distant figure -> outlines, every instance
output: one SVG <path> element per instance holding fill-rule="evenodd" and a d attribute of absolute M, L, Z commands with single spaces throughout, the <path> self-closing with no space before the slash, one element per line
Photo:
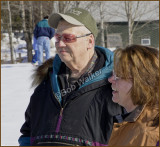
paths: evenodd
<path fill-rule="evenodd" d="M 35 54 L 33 55 L 32 62 L 33 65 L 38 65 L 38 56 L 37 58 L 38 54 L 37 41 L 35 37 L 33 37 L 33 47 Z"/>
<path fill-rule="evenodd" d="M 34 35 L 37 40 L 37 44 L 38 52 L 37 51 L 38 55 L 37 53 L 38 64 L 41 65 L 43 62 L 43 49 L 45 49 L 46 59 L 46 60 L 50 58 L 50 39 L 54 36 L 54 32 L 55 32 L 53 28 L 51 28 L 48 24 L 48 16 L 45 16 L 44 19 L 37 23 L 37 24 L 34 31 Z"/>
<path fill-rule="evenodd" d="M 159 144 L 159 84 L 159 67 L 158 50 L 154 48 L 145 46 L 137 45 L 127 46 L 125 49 L 116 49 L 114 57 L 114 71 L 112 76 L 108 79 L 111 84 L 112 82 L 112 86 L 113 92 L 112 101 L 124 107 L 128 113 L 123 115 L 119 115 L 115 116 L 115 119 L 112 133 L 109 142 L 108 146 L 155 146 Z"/>

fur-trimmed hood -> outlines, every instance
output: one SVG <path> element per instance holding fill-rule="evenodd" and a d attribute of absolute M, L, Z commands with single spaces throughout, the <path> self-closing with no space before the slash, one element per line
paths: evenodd
<path fill-rule="evenodd" d="M 34 68 L 34 72 L 31 77 L 33 80 L 31 86 L 32 88 L 38 86 L 45 78 L 48 74 L 48 70 L 53 68 L 53 62 L 54 58 L 54 57 L 47 60 L 41 65 L 35 69 Z"/>

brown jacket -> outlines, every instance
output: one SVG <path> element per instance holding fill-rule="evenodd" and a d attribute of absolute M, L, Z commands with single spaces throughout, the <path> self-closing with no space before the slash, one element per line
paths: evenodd
<path fill-rule="evenodd" d="M 123 122 L 119 123 L 114 123 L 113 129 L 110 140 L 108 145 L 111 146 L 156 146 L 157 143 L 159 139 L 159 109 L 154 108 L 150 108 L 143 106 L 139 106 L 125 118 Z"/>

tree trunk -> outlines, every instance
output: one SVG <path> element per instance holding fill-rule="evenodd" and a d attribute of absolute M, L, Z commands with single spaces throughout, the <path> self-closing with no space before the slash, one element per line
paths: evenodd
<path fill-rule="evenodd" d="M 43 12 L 42 1 L 40 1 L 40 15 L 41 21 L 43 18 Z"/>
<path fill-rule="evenodd" d="M 20 1 L 22 10 L 22 25 L 25 38 L 27 49 L 28 62 L 31 62 L 32 60 L 32 36 L 31 38 L 32 35 L 30 31 L 27 31 L 26 27 L 25 18 L 25 12 L 24 5 L 24 1 Z"/>
<path fill-rule="evenodd" d="M 28 55 L 27 53 L 28 57 L 28 61 L 31 62 L 32 60 L 32 47 L 33 49 L 32 44 L 32 40 L 33 28 L 32 23 L 33 19 L 32 14 L 32 1 L 28 1 L 29 3 L 29 25 L 28 38 L 29 36 L 28 41 Z"/>
<path fill-rule="evenodd" d="M 30 21 L 31 32 L 33 32 L 34 21 L 33 8 L 33 1 L 28 1 L 29 3 L 29 13 L 30 11 L 29 15 Z"/>
<path fill-rule="evenodd" d="M 107 41 L 108 29 L 108 24 L 105 25 L 105 30 L 106 30 L 105 34 L 106 38 L 105 36 L 106 39 L 105 40 L 105 45 L 106 49 L 108 46 Z"/>
<path fill-rule="evenodd" d="M 55 1 L 52 1 L 52 13 L 55 13 L 55 3 L 56 5 Z"/>
<path fill-rule="evenodd" d="M 52 13 L 59 13 L 59 9 L 58 4 L 59 6 L 59 1 L 52 1 L 53 9 L 52 8 Z"/>
<path fill-rule="evenodd" d="M 132 1 L 129 1 L 125 4 L 127 4 L 128 12 L 127 11 L 128 25 L 128 31 L 129 35 L 128 33 L 129 37 L 129 43 L 128 41 L 129 45 L 133 44 L 133 23 L 134 23 L 132 19 Z"/>
<path fill-rule="evenodd" d="M 59 13 L 64 13 L 64 9 L 65 5 L 64 6 L 64 1 L 59 1 Z"/>
<path fill-rule="evenodd" d="M 11 63 L 14 64 L 15 63 L 14 56 L 13 46 L 12 41 L 12 25 L 11 14 L 9 1 L 8 0 L 8 5 L 9 19 L 9 37 L 10 47 L 11 59 Z"/>
<path fill-rule="evenodd" d="M 103 13 L 102 2 L 100 2 L 100 14 L 101 20 L 100 24 L 101 36 L 101 46 L 104 47 L 105 47 L 104 38 L 104 20 Z"/>
<path fill-rule="evenodd" d="M 76 7 L 78 8 L 80 4 L 80 1 L 75 1 Z"/>

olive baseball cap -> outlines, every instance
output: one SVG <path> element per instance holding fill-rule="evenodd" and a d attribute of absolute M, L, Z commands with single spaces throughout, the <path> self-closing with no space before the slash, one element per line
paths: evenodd
<path fill-rule="evenodd" d="M 98 31 L 97 27 L 96 22 L 89 12 L 88 11 L 81 8 L 73 8 L 71 9 L 65 13 L 64 14 L 60 13 L 52 13 L 49 17 L 48 22 L 50 26 L 56 29 L 58 25 L 59 22 L 62 18 L 69 23 L 75 25 L 80 25 L 84 26 L 93 34 L 96 39 L 98 32 Z"/>

